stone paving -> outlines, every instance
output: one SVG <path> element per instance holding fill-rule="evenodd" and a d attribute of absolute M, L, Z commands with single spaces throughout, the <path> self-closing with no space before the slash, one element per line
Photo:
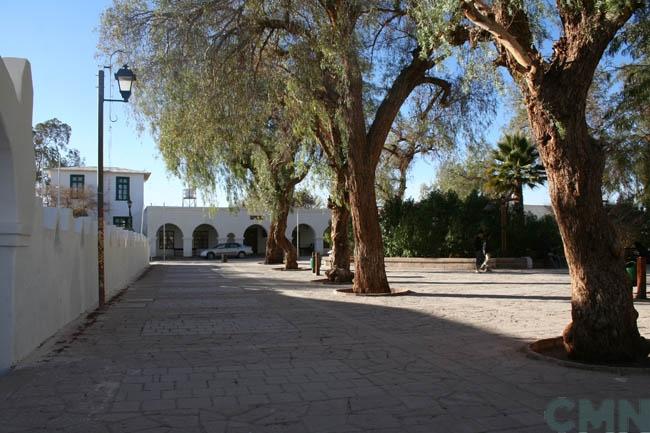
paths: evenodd
<path fill-rule="evenodd" d="M 171 262 L 154 264 L 149 272 L 104 311 L 70 327 L 0 380 L 0 432 L 159 433 L 280 432 L 320 433 L 373 432 L 551 432 L 543 416 L 548 403 L 557 398 L 590 399 L 595 404 L 606 399 L 626 399 L 634 403 L 650 394 L 650 375 L 580 370 L 528 358 L 521 349 L 528 341 L 558 335 L 570 318 L 568 276 L 562 272 L 502 271 L 489 274 L 401 270 L 388 273 L 393 287 L 413 289 L 416 295 L 390 298 L 369 298 L 335 294 L 332 286 L 311 282 L 315 277 L 308 271 L 283 272 L 250 260 L 233 260 L 228 263 L 202 262 Z M 637 303 L 641 331 L 650 336 L 650 303 Z M 557 413 L 560 418 L 578 423 L 576 410 Z"/>

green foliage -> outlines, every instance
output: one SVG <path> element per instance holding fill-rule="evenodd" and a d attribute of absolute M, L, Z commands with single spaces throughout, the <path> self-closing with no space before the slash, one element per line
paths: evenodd
<path fill-rule="evenodd" d="M 381 218 L 385 249 L 387 256 L 420 257 L 467 257 L 473 255 L 473 240 L 479 230 L 495 227 L 499 216 L 487 197 L 480 196 L 475 191 L 462 201 L 454 192 L 443 193 L 437 190 L 431 192 L 418 203 L 411 199 L 404 201 L 394 199 L 386 203 L 382 209 Z"/>
<path fill-rule="evenodd" d="M 521 209 L 523 209 L 523 186 L 534 188 L 547 180 L 544 168 L 540 162 L 538 152 L 535 146 L 522 135 L 516 134 L 514 135 L 505 135 L 504 139 L 497 144 L 497 148 L 491 152 L 492 161 L 488 168 L 488 189 L 496 196 L 509 200 L 514 200 Z"/>
<path fill-rule="evenodd" d="M 529 213 L 523 218 L 511 222 L 507 229 L 510 250 L 502 252 L 499 243 L 499 207 L 489 198 L 474 191 L 462 200 L 453 192 L 443 192 L 435 190 L 419 201 L 393 199 L 384 204 L 381 214 L 381 222 L 386 256 L 416 257 L 474 257 L 474 237 L 481 231 L 487 234 L 491 250 L 501 256 L 529 256 L 542 260 L 548 252 L 561 253 L 562 243 L 554 217 L 546 216 L 539 219 Z"/>
<path fill-rule="evenodd" d="M 69 148 L 68 145 L 71 135 L 71 127 L 65 123 L 55 118 L 36 124 L 33 129 L 33 142 L 35 154 L 36 172 L 36 182 L 47 185 L 50 181 L 44 172 L 44 169 L 57 167 L 59 164 L 63 167 L 83 165 L 83 160 L 80 156 L 79 150 L 73 148 Z"/>
<path fill-rule="evenodd" d="M 320 197 L 314 194 L 310 191 L 306 189 L 298 189 L 293 193 L 293 198 L 292 207 L 300 208 L 315 209 L 322 208 L 324 205 Z"/>
<path fill-rule="evenodd" d="M 616 197 L 618 201 L 630 201 L 636 205 L 650 209 L 650 19 L 650 8 L 646 6 L 626 25 L 612 45 L 612 54 L 622 51 L 626 55 L 624 63 L 618 65 L 613 71 L 603 68 L 592 85 L 590 96 L 593 102 L 589 107 L 590 115 L 590 126 L 595 136 L 608 147 L 604 176 L 604 189 L 607 194 Z"/>
<path fill-rule="evenodd" d="M 249 39 L 251 34 L 232 34 L 229 39 L 219 33 L 234 11 L 227 7 L 227 1 L 210 3 L 186 1 L 181 2 L 117 0 L 102 16 L 100 49 L 107 53 L 116 48 L 128 50 L 130 63 L 138 65 L 143 71 L 138 76 L 135 104 L 136 114 L 142 123 L 150 126 L 156 137 L 168 170 L 209 193 L 214 192 L 218 183 L 226 190 L 230 203 L 244 203 L 250 208 L 275 213 L 289 205 L 296 184 L 304 178 L 315 159 L 314 142 L 304 131 L 303 108 L 293 103 L 292 89 L 285 75 L 276 70 L 270 59 L 263 57 L 249 58 L 256 42 Z M 251 2 L 251 13 L 255 13 L 255 3 Z"/>
<path fill-rule="evenodd" d="M 437 171 L 436 180 L 431 189 L 437 189 L 444 192 L 454 191 L 460 198 L 464 199 L 470 195 L 473 191 L 478 191 L 484 195 L 487 193 L 486 186 L 488 180 L 485 168 L 489 163 L 488 156 L 489 152 L 485 146 L 474 146 L 463 161 L 456 158 L 449 158 L 444 160 L 439 166 Z"/>

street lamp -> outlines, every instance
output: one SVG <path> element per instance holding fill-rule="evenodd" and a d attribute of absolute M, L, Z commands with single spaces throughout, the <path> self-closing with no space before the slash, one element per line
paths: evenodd
<path fill-rule="evenodd" d="M 135 75 L 132 70 L 127 67 L 129 66 L 125 64 L 123 67 L 118 70 L 118 72 L 114 74 L 115 78 L 118 82 L 119 89 L 120 93 L 124 100 L 123 102 L 127 102 L 131 94 L 132 86 L 133 83 L 136 79 Z"/>
<path fill-rule="evenodd" d="M 104 99 L 104 69 L 111 70 L 111 65 L 102 67 L 98 73 L 98 150 L 97 183 L 98 245 L 98 283 L 99 305 L 103 306 L 105 302 L 104 249 L 104 198 L 103 177 L 104 173 L 103 160 L 103 126 L 104 116 L 103 112 L 104 102 L 127 102 L 131 94 L 132 84 L 137 79 L 132 70 L 125 64 L 114 76 L 118 82 L 120 93 L 123 99 Z M 111 55 L 111 60 L 113 56 L 117 51 Z"/>
<path fill-rule="evenodd" d="M 132 212 L 131 213 L 132 203 L 130 196 L 127 202 L 129 214 L 128 226 L 129 230 L 133 231 Z"/>

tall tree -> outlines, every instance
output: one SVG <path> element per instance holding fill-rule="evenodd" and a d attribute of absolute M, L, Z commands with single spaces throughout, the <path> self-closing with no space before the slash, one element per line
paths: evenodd
<path fill-rule="evenodd" d="M 502 140 L 497 143 L 497 148 L 493 150 L 491 155 L 493 160 L 488 169 L 488 188 L 496 193 L 507 202 L 512 202 L 514 209 L 519 218 L 523 218 L 524 214 L 523 187 L 533 188 L 544 183 L 546 179 L 544 167 L 540 164 L 539 157 L 536 147 L 532 144 L 522 135 L 517 134 L 511 135 L 506 134 Z"/>
<path fill-rule="evenodd" d="M 491 122 L 495 102 L 493 87 L 488 80 L 477 80 L 472 76 L 468 76 L 441 88 L 421 87 L 416 88 L 406 106 L 396 117 L 384 147 L 384 151 L 377 171 L 378 177 L 377 187 L 381 202 L 393 197 L 403 200 L 405 196 L 408 173 L 416 156 L 427 158 L 443 157 L 466 143 L 472 144 L 480 141 L 484 132 Z"/>
<path fill-rule="evenodd" d="M 471 24 L 476 40 L 491 40 L 497 52 L 497 64 L 506 68 L 516 83 L 524 99 L 533 134 L 548 175 L 550 196 L 564 244 L 565 255 L 571 272 L 572 298 L 572 321 L 563 332 L 564 347 L 570 357 L 590 361 L 630 360 L 647 357 L 650 347 L 639 332 L 636 321 L 638 315 L 632 303 L 624 273 L 622 251 L 602 203 L 602 177 L 605 159 L 604 145 L 590 134 L 585 115 L 588 92 L 596 69 L 606 49 L 616 34 L 636 12 L 645 7 L 642 1 L 558 1 L 553 12 L 559 18 L 558 39 L 553 42 L 553 53 L 548 57 L 543 55 L 540 42 L 548 42 L 550 33 L 539 32 L 543 27 L 538 6 L 545 3 L 502 0 L 487 3 L 481 0 L 461 0 L 445 15 L 458 17 Z M 422 3 L 423 16 L 435 17 L 424 26 L 434 26 L 441 21 L 439 3 L 429 0 Z"/>
<path fill-rule="evenodd" d="M 240 202 L 242 196 L 247 206 L 271 212 L 271 225 L 266 248 L 266 264 L 281 263 L 284 255 L 286 269 L 297 269 L 297 251 L 286 237 L 287 221 L 296 185 L 304 179 L 315 156 L 314 143 L 298 132 L 300 115 L 289 103 L 283 74 L 266 74 L 267 63 L 251 64 L 246 53 L 229 49 L 240 44 L 240 40 L 223 41 L 222 48 L 234 55 L 217 58 L 205 57 L 212 41 L 210 21 L 199 19 L 187 8 L 190 4 L 159 5 L 160 9 L 148 10 L 148 4 L 122 0 L 104 13 L 101 49 L 109 51 L 115 46 L 128 47 L 132 60 L 150 73 L 139 75 L 140 90 L 135 107 L 141 119 L 149 123 L 159 142 L 159 147 L 169 170 L 186 178 L 194 186 L 213 191 L 218 182 L 225 186 L 230 203 Z"/>
<path fill-rule="evenodd" d="M 63 167 L 83 165 L 83 161 L 78 150 L 68 146 L 71 135 L 71 127 L 67 124 L 55 118 L 34 125 L 33 131 L 33 142 L 35 154 L 36 172 L 36 183 L 43 186 L 49 185 L 49 180 L 44 172 L 45 168 L 54 168 L 60 165 Z"/>
<path fill-rule="evenodd" d="M 384 267 L 383 248 L 374 188 L 376 167 L 394 119 L 415 88 L 422 85 L 446 88 L 449 81 L 432 74 L 433 66 L 442 66 L 446 53 L 419 47 L 414 34 L 415 25 L 405 1 L 330 1 L 278 2 L 267 0 L 238 1 L 222 0 L 207 2 L 184 1 L 172 4 L 163 1 L 143 2 L 122 0 L 116 2 L 104 23 L 104 28 L 129 49 L 134 38 L 139 41 L 132 51 L 136 54 L 155 46 L 157 56 L 169 56 L 176 46 L 184 47 L 173 54 L 185 62 L 189 62 L 187 46 L 199 45 L 204 61 L 219 63 L 235 55 L 253 68 L 262 64 L 274 67 L 276 72 L 288 73 L 286 84 L 295 93 L 286 102 L 301 107 L 306 118 L 310 118 L 311 134 L 316 136 L 326 155 L 339 171 L 336 179 L 349 197 L 355 240 L 355 292 L 384 292 L 390 291 Z M 215 84 L 224 84 L 223 75 L 234 71 L 214 68 L 212 79 Z M 448 32 L 448 40 L 464 39 L 467 33 Z M 372 99 L 380 101 L 372 111 L 365 111 Z M 154 68 L 148 72 L 156 75 L 159 71 Z M 141 44 L 144 32 L 146 45 Z M 240 103 L 249 101 L 240 97 Z"/>
<path fill-rule="evenodd" d="M 486 144 L 480 146 L 472 146 L 467 153 L 464 159 L 458 155 L 454 155 L 443 160 L 439 165 L 436 172 L 436 180 L 429 186 L 423 188 L 421 197 L 432 191 L 438 190 L 442 192 L 448 192 L 453 191 L 463 200 L 475 190 L 482 195 L 489 195 L 486 186 L 488 182 L 488 178 L 485 167 L 489 165 L 489 150 Z"/>

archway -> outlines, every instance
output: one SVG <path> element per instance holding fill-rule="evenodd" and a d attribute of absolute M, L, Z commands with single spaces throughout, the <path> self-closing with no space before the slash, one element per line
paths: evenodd
<path fill-rule="evenodd" d="M 299 242 L 300 244 L 298 248 L 299 256 L 310 255 L 314 251 L 315 241 L 315 231 L 310 225 L 301 223 L 299 226 Z M 296 246 L 297 237 L 298 239 L 296 228 L 294 228 L 292 232 L 292 244 Z"/>
<path fill-rule="evenodd" d="M 176 257 L 183 257 L 183 232 L 177 225 L 168 223 L 169 224 L 163 224 L 158 230 L 156 236 L 156 256 L 165 258 Z"/>
<path fill-rule="evenodd" d="M 215 247 L 218 243 L 218 232 L 212 225 L 208 224 L 201 224 L 194 229 L 192 236 L 193 239 L 192 244 L 192 256 L 198 256 L 200 252 L 206 249 Z"/>
<path fill-rule="evenodd" d="M 267 231 L 260 224 L 255 224 L 248 227 L 245 231 L 243 237 L 244 239 L 243 244 L 251 247 L 255 255 L 264 255 L 266 249 Z"/>

